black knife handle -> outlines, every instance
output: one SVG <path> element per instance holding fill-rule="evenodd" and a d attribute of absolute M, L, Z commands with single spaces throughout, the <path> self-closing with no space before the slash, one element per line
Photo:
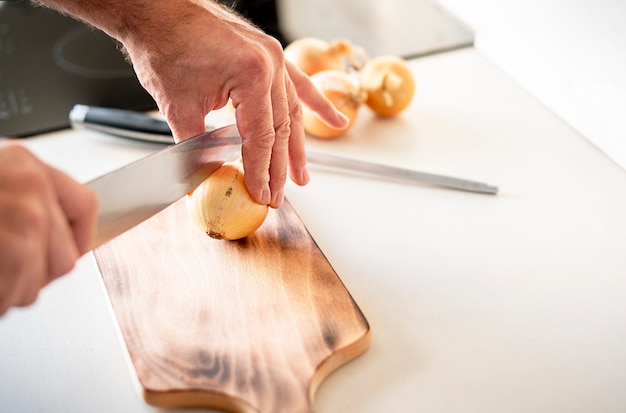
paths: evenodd
<path fill-rule="evenodd" d="M 95 130 L 121 137 L 150 142 L 170 144 L 174 143 L 172 132 L 166 121 L 154 118 L 141 112 L 111 108 L 82 105 L 75 105 L 70 112 L 69 117 L 72 127 L 76 129 L 86 129 Z"/>

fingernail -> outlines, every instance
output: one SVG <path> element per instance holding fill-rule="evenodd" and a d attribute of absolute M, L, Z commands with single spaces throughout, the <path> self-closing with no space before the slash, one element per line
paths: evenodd
<path fill-rule="evenodd" d="M 350 122 L 350 118 L 345 115 L 344 113 L 337 111 L 337 117 L 342 121 L 340 122 L 344 125 L 346 125 Z"/>
<path fill-rule="evenodd" d="M 310 177 L 309 172 L 307 168 L 304 168 L 301 174 L 301 185 L 304 185 L 310 182 Z"/>
<path fill-rule="evenodd" d="M 267 205 L 269 205 L 271 201 L 271 195 L 270 191 L 269 186 L 266 185 L 262 192 L 261 199 L 262 204 Z"/>
<path fill-rule="evenodd" d="M 282 204 L 284 200 L 284 189 L 282 189 L 277 192 L 274 200 L 272 201 L 271 206 L 274 208 L 279 208 Z"/>

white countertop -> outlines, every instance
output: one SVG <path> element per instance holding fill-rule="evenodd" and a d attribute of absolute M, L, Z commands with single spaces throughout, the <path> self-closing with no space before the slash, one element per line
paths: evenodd
<path fill-rule="evenodd" d="M 317 399 L 318 412 L 547 412 L 623 412 L 626 408 L 626 349 L 626 172 L 472 48 L 412 61 L 419 86 L 414 103 L 402 117 L 392 121 L 377 120 L 365 110 L 349 134 L 335 141 L 308 140 L 309 149 L 487 182 L 501 187 L 499 195 L 491 196 L 367 178 L 311 165 L 312 182 L 304 188 L 289 184 L 286 195 L 372 325 L 373 342 L 369 351 L 331 375 L 320 388 Z M 131 367 L 92 254 L 83 257 L 74 271 L 44 290 L 34 307 L 15 310 L 0 320 L 0 411 L 5 412 L 160 412 L 144 403 L 137 391 Z M 46 160 L 84 181 L 158 148 L 86 132 L 66 131 L 27 140 L 25 144 Z"/>
<path fill-rule="evenodd" d="M 478 50 L 551 110 L 614 160 L 626 169 L 626 54 L 626 26 L 623 21 L 626 14 L 626 1 L 620 0 L 572 1 L 568 0 L 436 0 L 475 31 L 475 45 Z"/>

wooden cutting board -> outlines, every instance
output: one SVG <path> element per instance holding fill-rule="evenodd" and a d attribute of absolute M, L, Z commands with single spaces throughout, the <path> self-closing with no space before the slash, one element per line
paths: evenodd
<path fill-rule="evenodd" d="M 322 380 L 334 370 L 367 350 L 370 340 L 370 328 L 361 311 L 288 202 L 278 210 L 271 210 L 263 226 L 247 239 L 236 241 L 218 241 L 209 237 L 192 224 L 183 199 L 152 218 L 97 249 L 94 253 L 147 404 L 163 407 L 207 407 L 231 412 L 288 413 L 312 412 L 315 393 Z"/>

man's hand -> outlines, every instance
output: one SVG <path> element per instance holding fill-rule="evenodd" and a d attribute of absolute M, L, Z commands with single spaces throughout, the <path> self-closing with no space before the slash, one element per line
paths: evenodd
<path fill-rule="evenodd" d="M 170 125 L 178 142 L 205 131 L 205 116 L 212 110 L 224 107 L 230 99 L 236 110 L 236 122 L 243 139 L 243 161 L 246 174 L 246 185 L 253 198 L 259 203 L 280 207 L 289 164 L 291 178 L 296 184 L 305 185 L 309 179 L 306 167 L 305 139 L 300 102 L 306 104 L 331 126 L 341 129 L 348 126 L 348 121 L 312 84 L 307 76 L 285 61 L 283 50 L 279 42 L 213 0 L 43 0 L 39 2 L 69 13 L 94 25 L 120 41 L 131 60 L 140 82 L 153 97 Z"/>
<path fill-rule="evenodd" d="M 97 221 L 98 201 L 94 193 L 62 172 L 43 163 L 22 146 L 11 144 L 0 144 L 0 316 L 13 306 L 25 306 L 34 302 L 41 288 L 60 276 L 70 271 L 79 257 L 89 250 L 94 236 Z"/>
<path fill-rule="evenodd" d="M 243 140 L 242 154 L 248 190 L 257 202 L 277 207 L 281 204 L 289 163 L 291 179 L 297 184 L 304 185 L 308 180 L 300 99 L 318 111 L 325 119 L 339 127 L 346 126 L 344 118 L 335 111 L 333 106 L 317 92 L 307 76 L 285 61 L 283 50 L 279 42 L 211 1 L 183 2 L 175 12 L 169 2 L 159 2 L 164 9 L 152 14 L 154 18 L 137 30 L 129 31 L 122 40 L 141 82 L 154 97 L 173 130 L 176 140 L 182 140 L 205 131 L 204 117 L 209 111 L 225 106 L 230 98 L 236 110 L 236 121 Z M 155 16 L 170 16 L 169 20 L 161 17 Z"/>

